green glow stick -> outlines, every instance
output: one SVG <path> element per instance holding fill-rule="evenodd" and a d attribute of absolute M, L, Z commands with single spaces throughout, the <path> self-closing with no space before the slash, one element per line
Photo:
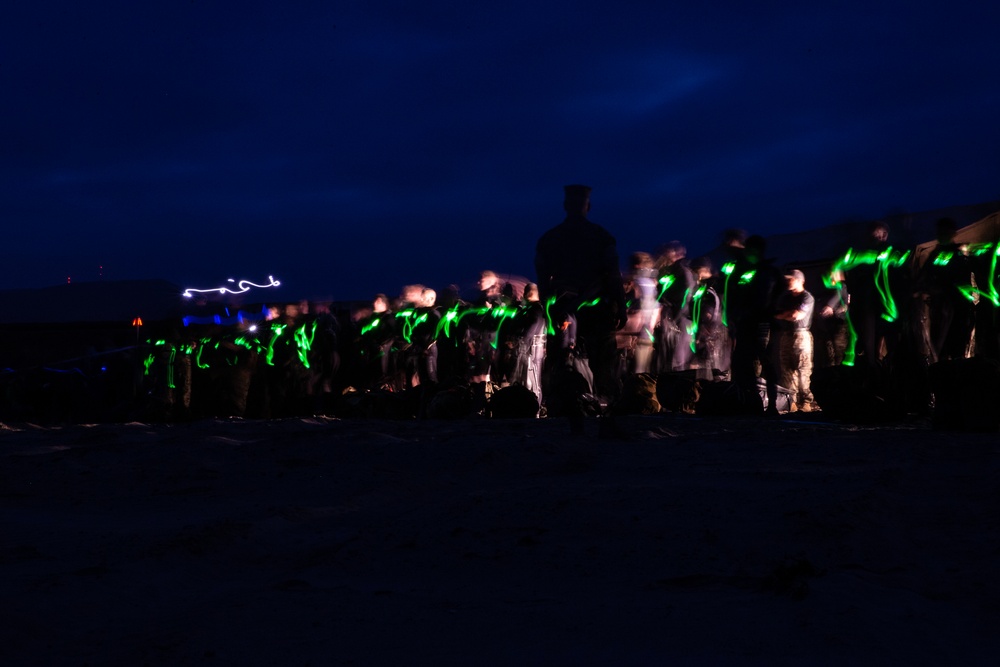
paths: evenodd
<path fill-rule="evenodd" d="M 722 322 L 723 326 L 728 326 L 728 290 L 730 277 L 735 268 L 735 264 L 731 262 L 723 264 L 720 270 L 725 276 L 722 309 Z"/>

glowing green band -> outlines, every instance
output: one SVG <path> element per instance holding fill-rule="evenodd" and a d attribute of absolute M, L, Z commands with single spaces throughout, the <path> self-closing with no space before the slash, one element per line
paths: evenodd
<path fill-rule="evenodd" d="M 658 281 L 662 286 L 661 290 L 657 298 L 657 301 L 662 301 L 663 298 L 667 290 L 668 290 L 675 280 L 675 277 L 672 275 L 666 275 L 662 277 Z"/>
<path fill-rule="evenodd" d="M 726 277 L 724 282 L 724 286 L 722 306 L 722 314 L 721 318 L 723 326 L 728 326 L 728 290 L 730 277 L 735 268 L 735 264 L 730 262 L 723 265 L 720 270 Z"/>
<path fill-rule="evenodd" d="M 553 336 L 556 334 L 555 330 L 550 312 L 550 308 L 556 301 L 556 297 L 553 296 L 548 299 L 545 305 L 545 313 L 548 325 L 548 335 Z"/>

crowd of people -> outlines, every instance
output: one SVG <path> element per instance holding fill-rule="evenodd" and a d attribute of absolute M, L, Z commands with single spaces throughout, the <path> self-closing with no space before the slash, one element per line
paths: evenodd
<path fill-rule="evenodd" d="M 535 252 L 536 283 L 505 280 L 491 269 L 480 272 L 475 296 L 463 295 L 455 285 L 439 293 L 425 285 L 406 285 L 397 298 L 376 294 L 370 305 L 348 313 L 310 312 L 308 303 L 274 310 L 255 333 L 240 331 L 191 360 L 195 371 L 210 369 L 213 354 L 226 375 L 253 366 L 243 383 L 246 398 L 233 401 L 235 411 L 259 417 L 334 411 L 343 394 L 397 394 L 466 387 L 481 412 L 495 392 L 514 386 L 534 396 L 534 414 L 571 412 L 583 402 L 593 412 L 605 412 L 619 401 L 635 376 L 686 378 L 702 383 L 728 383 L 747 396 L 758 396 L 763 414 L 822 410 L 812 390 L 820 368 L 855 367 L 889 394 L 898 389 L 908 409 L 926 409 L 932 404 L 926 369 L 936 361 L 966 357 L 973 353 L 973 331 L 981 332 L 974 349 L 980 354 L 997 354 L 981 333 L 994 331 L 996 247 L 970 248 L 954 244 L 955 226 L 949 219 L 938 222 L 939 244 L 919 267 L 908 250 L 892 248 L 885 223 L 872 223 L 868 237 L 833 262 L 809 284 L 800 267 L 779 267 L 768 257 L 765 238 L 734 229 L 724 232 L 721 261 L 688 256 L 682 242 L 670 241 L 654 252 L 631 253 L 622 272 L 615 236 L 589 219 L 591 188 L 573 185 L 564 189 L 565 220 L 540 236 Z"/>
<path fill-rule="evenodd" d="M 540 236 L 535 251 L 536 283 L 505 279 L 490 269 L 480 272 L 475 295 L 463 295 L 456 285 L 438 292 L 423 285 L 406 285 L 395 299 L 379 293 L 367 306 L 343 310 L 306 302 L 271 308 L 240 322 L 187 324 L 145 344 L 135 394 L 169 418 L 226 414 L 261 418 L 344 412 L 367 396 L 422 396 L 398 412 L 404 416 L 427 415 L 431 393 L 463 390 L 469 410 L 486 412 L 493 396 L 509 387 L 519 389 L 527 414 L 605 413 L 624 401 L 637 376 L 654 382 L 668 378 L 732 386 L 764 415 L 823 409 L 813 390 L 824 369 L 851 368 L 910 410 L 928 409 L 933 402 L 926 371 L 934 362 L 977 355 L 998 358 L 996 311 L 1000 301 L 995 285 L 998 244 L 967 247 L 955 243 L 955 223 L 939 220 L 937 247 L 918 265 L 909 251 L 892 247 L 885 223 L 872 223 L 868 237 L 809 279 L 799 267 L 778 267 L 767 255 L 765 238 L 734 229 L 724 232 L 721 256 L 688 258 L 683 243 L 671 240 L 654 252 L 632 252 L 622 272 L 615 236 L 589 219 L 591 188 L 572 184 L 564 190 L 565 220 Z"/>

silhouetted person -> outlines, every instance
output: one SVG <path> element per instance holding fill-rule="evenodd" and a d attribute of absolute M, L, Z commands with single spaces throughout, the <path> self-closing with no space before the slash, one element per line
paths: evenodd
<path fill-rule="evenodd" d="M 944 218 L 937 221 L 937 245 L 929 254 L 917 278 L 916 294 L 926 307 L 927 329 L 926 334 L 930 349 L 929 354 L 931 363 L 941 360 L 963 358 L 971 341 L 974 319 L 974 305 L 963 290 L 968 290 L 971 284 L 972 264 L 963 247 L 955 243 L 956 224 L 951 218 Z"/>
<path fill-rule="evenodd" d="M 590 221 L 587 216 L 591 208 L 590 187 L 581 185 L 569 185 L 564 188 L 564 209 L 567 215 L 563 222 L 543 234 L 536 246 L 535 264 L 541 301 L 547 305 L 551 299 L 550 313 L 576 321 L 577 334 L 572 350 L 586 356 L 594 377 L 595 393 L 609 399 L 618 394 L 614 379 L 614 364 L 617 352 L 614 333 L 625 326 L 627 318 L 624 290 L 615 238 L 604 228 Z"/>
<path fill-rule="evenodd" d="M 360 357 L 360 375 L 362 387 L 366 389 L 378 389 L 389 383 L 394 370 L 392 364 L 394 360 L 391 350 L 396 334 L 394 313 L 390 309 L 389 298 L 384 294 L 378 294 L 373 298 L 372 312 L 357 322 L 357 335 L 356 348 Z"/>
<path fill-rule="evenodd" d="M 886 223 L 879 221 L 869 226 L 869 235 L 865 246 L 850 256 L 844 267 L 846 285 L 849 296 L 848 317 L 856 335 L 855 351 L 872 368 L 883 364 L 890 368 L 900 337 L 902 308 L 908 307 L 909 301 L 904 302 L 898 297 L 905 292 L 901 284 L 905 277 L 902 269 L 908 254 L 893 249 L 888 242 L 889 228 Z"/>
<path fill-rule="evenodd" d="M 447 287 L 438 298 L 438 310 L 441 316 L 436 333 L 438 353 L 438 376 L 441 383 L 450 385 L 463 383 L 467 381 L 468 356 L 459 319 L 468 307 L 467 303 L 461 299 L 459 286 L 452 284 Z"/>
<path fill-rule="evenodd" d="M 765 382 L 768 414 L 777 414 L 776 406 L 778 374 L 774 350 L 771 346 L 771 327 L 776 290 L 782 281 L 781 275 L 765 257 L 766 243 L 763 237 L 755 235 L 747 238 L 742 260 L 734 262 L 729 274 L 728 297 L 728 322 L 730 334 L 734 344 L 732 355 L 732 380 L 747 392 L 757 392 L 757 367 Z"/>

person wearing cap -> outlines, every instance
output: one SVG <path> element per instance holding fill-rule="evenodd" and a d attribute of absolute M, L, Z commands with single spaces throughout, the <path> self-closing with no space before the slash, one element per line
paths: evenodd
<path fill-rule="evenodd" d="M 594 376 L 594 393 L 607 399 L 617 396 L 617 379 L 614 372 L 617 349 L 614 333 L 625 326 L 627 319 L 626 302 L 615 237 L 603 227 L 590 221 L 587 217 L 591 208 L 591 187 L 582 185 L 566 185 L 564 189 L 564 209 L 567 215 L 562 223 L 546 231 L 536 243 L 535 266 L 540 297 L 553 319 L 571 325 L 565 330 L 576 330 L 576 338 L 550 347 L 550 353 L 584 355 Z"/>
<path fill-rule="evenodd" d="M 775 319 L 778 338 L 780 384 L 792 392 L 792 400 L 791 411 L 811 412 L 817 409 L 810 387 L 810 380 L 813 364 L 813 339 L 810 331 L 814 309 L 814 298 L 805 288 L 805 277 L 801 270 L 794 269 L 785 274 L 787 289 L 777 298 Z"/>

